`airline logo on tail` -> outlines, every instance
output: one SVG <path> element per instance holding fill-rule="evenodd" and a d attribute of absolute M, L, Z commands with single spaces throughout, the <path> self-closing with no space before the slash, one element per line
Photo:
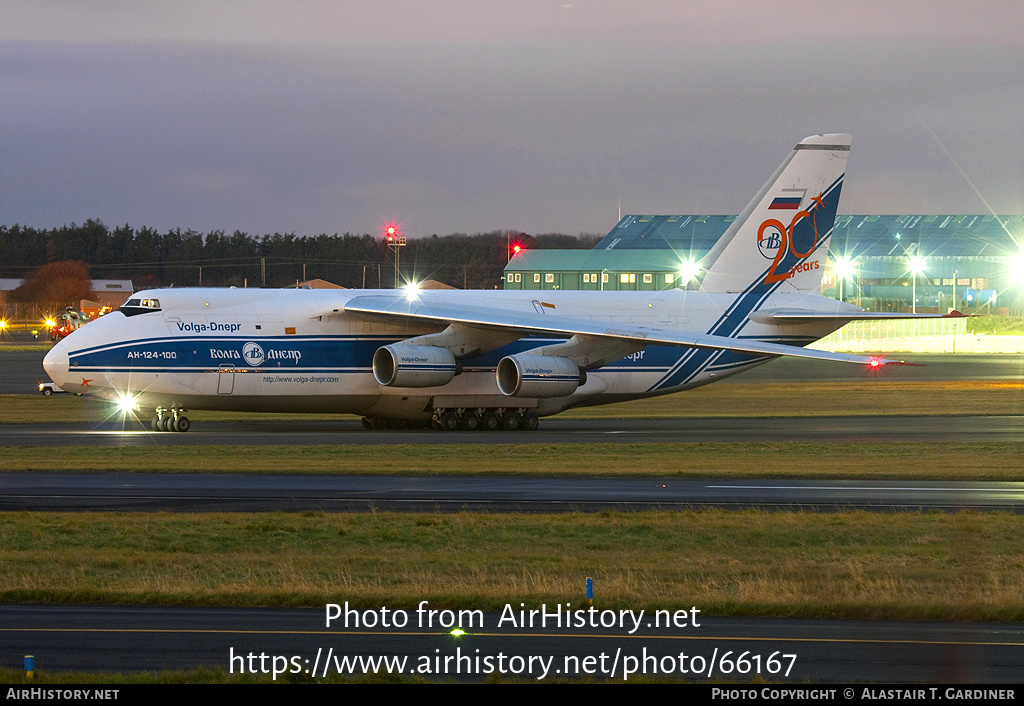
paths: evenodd
<path fill-rule="evenodd" d="M 775 260 L 784 238 L 784 231 L 774 225 L 777 221 L 769 220 L 762 224 L 757 234 L 759 250 L 764 257 L 769 260 Z"/>
<path fill-rule="evenodd" d="M 769 284 L 781 282 L 792 277 L 795 273 L 819 269 L 820 265 L 818 261 L 802 262 L 814 253 L 819 243 L 817 219 L 819 208 L 824 208 L 824 192 L 812 197 L 813 203 L 808 210 L 796 210 L 788 226 L 776 218 L 769 218 L 760 225 L 757 232 L 757 243 L 759 250 L 764 257 L 773 261 L 762 283 Z M 792 196 L 781 196 L 775 198 L 769 206 L 769 210 L 788 210 L 799 209 L 801 198 Z"/>

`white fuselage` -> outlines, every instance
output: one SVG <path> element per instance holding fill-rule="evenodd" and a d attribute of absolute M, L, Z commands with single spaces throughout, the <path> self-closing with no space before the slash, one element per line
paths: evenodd
<path fill-rule="evenodd" d="M 400 323 L 395 319 L 345 312 L 345 303 L 357 296 L 395 294 L 394 290 L 208 289 L 166 289 L 139 293 L 135 297 L 159 303 L 159 309 L 127 316 L 117 311 L 86 325 L 58 343 L 46 357 L 44 367 L 56 384 L 71 392 L 100 395 L 112 400 L 129 399 L 140 408 L 313 412 L 343 412 L 375 417 L 429 419 L 437 408 L 522 408 L 546 416 L 573 406 L 593 405 L 670 393 L 713 382 L 768 360 L 772 356 L 652 344 L 587 372 L 586 381 L 571 394 L 558 397 L 522 398 L 503 395 L 495 381 L 495 368 L 501 357 L 564 342 L 565 336 L 527 336 L 478 355 L 459 358 L 463 369 L 449 383 L 434 387 L 400 387 L 380 385 L 371 370 L 372 357 L 379 347 L 443 330 L 444 324 Z M 511 316 L 555 313 L 564 319 L 703 333 L 803 346 L 833 331 L 836 323 L 820 321 L 781 326 L 750 321 L 747 310 L 737 311 L 741 295 L 677 290 L 654 292 L 489 291 L 427 290 L 412 295 L 428 310 L 432 301 L 503 310 Z M 816 295 L 774 293 L 746 308 L 820 308 L 837 303 Z"/>

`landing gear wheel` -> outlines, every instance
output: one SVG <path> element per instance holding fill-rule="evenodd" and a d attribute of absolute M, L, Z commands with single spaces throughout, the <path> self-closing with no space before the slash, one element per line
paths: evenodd
<path fill-rule="evenodd" d="M 459 420 L 455 412 L 444 412 L 440 417 L 439 421 L 443 431 L 456 431 L 459 427 Z"/>
<path fill-rule="evenodd" d="M 161 431 L 160 426 L 162 419 L 158 416 L 154 416 L 151 421 L 151 427 L 152 431 L 157 432 Z"/>
<path fill-rule="evenodd" d="M 460 425 L 463 430 L 468 431 L 477 431 L 480 427 L 480 418 L 475 413 L 467 412 L 462 417 Z"/>
<path fill-rule="evenodd" d="M 539 427 L 539 417 L 533 413 L 526 413 L 523 418 L 523 429 L 529 431 L 536 431 Z"/>
<path fill-rule="evenodd" d="M 42 394 L 45 396 L 49 396 L 52 394 L 52 390 L 48 387 L 44 387 L 42 390 Z"/>
<path fill-rule="evenodd" d="M 165 432 L 170 431 L 170 425 L 173 420 L 169 417 L 162 417 L 159 422 L 158 427 L 158 431 Z"/>
<path fill-rule="evenodd" d="M 505 429 L 511 431 L 515 431 L 521 428 L 522 421 L 519 415 L 514 413 L 508 413 L 503 420 Z"/>
<path fill-rule="evenodd" d="M 178 416 L 173 420 L 172 425 L 173 431 L 182 433 L 187 432 L 190 428 L 190 422 L 188 418 L 184 416 Z"/>
<path fill-rule="evenodd" d="M 495 412 L 491 411 L 486 411 L 481 419 L 481 426 L 486 431 L 495 431 L 501 427 L 501 420 Z"/>

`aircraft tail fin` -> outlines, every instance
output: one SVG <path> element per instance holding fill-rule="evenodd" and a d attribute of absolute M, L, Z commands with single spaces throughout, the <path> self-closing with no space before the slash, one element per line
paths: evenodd
<path fill-rule="evenodd" d="M 852 137 L 847 134 L 827 134 L 807 137 L 799 143 L 702 261 L 701 268 L 706 271 L 700 287 L 708 292 L 789 291 L 819 294 Z"/>

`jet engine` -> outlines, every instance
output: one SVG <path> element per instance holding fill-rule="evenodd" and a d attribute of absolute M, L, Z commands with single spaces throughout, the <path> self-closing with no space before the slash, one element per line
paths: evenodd
<path fill-rule="evenodd" d="M 379 348 L 374 355 L 372 365 L 373 374 L 378 383 L 385 386 L 418 388 L 447 385 L 458 372 L 458 365 L 452 353 L 443 348 L 431 346 L 392 344 Z"/>
<path fill-rule="evenodd" d="M 573 361 L 562 357 L 520 354 L 506 357 L 499 361 L 496 371 L 497 384 L 501 392 L 508 396 L 533 397 L 558 397 L 570 395 L 585 381 L 586 375 Z"/>

